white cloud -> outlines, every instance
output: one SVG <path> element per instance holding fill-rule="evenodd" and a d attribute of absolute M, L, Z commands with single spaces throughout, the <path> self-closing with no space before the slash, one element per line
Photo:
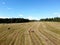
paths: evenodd
<path fill-rule="evenodd" d="M 36 17 L 31 16 L 23 17 L 23 15 L 22 14 L 18 15 L 23 18 L 24 18 L 31 20 L 40 20 Z M 14 18 L 12 17 L 0 16 L 0 18 Z M 14 17 L 17 18 L 19 17 Z"/>
<path fill-rule="evenodd" d="M 58 14 L 60 14 L 56 12 L 52 14 L 56 15 Z"/>
<path fill-rule="evenodd" d="M 12 18 L 10 17 L 0 16 L 0 18 Z"/>
<path fill-rule="evenodd" d="M 40 20 L 36 17 L 30 16 L 26 17 L 31 20 Z"/>
<path fill-rule="evenodd" d="M 4 2 L 2 2 L 2 4 L 7 4 Z"/>
<path fill-rule="evenodd" d="M 58 17 L 60 17 L 60 14 L 58 14 Z"/>
<path fill-rule="evenodd" d="M 23 14 L 19 14 L 20 17 L 23 17 Z"/>
<path fill-rule="evenodd" d="M 60 17 L 60 13 L 56 12 L 52 14 L 56 15 L 54 16 Z"/>
<path fill-rule="evenodd" d="M 30 16 L 27 16 L 27 17 L 22 14 L 19 14 L 20 17 L 25 18 L 32 20 L 40 20 L 36 17 Z"/>

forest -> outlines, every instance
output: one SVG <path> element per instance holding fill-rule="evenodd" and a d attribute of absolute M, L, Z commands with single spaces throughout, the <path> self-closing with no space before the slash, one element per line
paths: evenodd
<path fill-rule="evenodd" d="M 21 23 L 24 22 L 22 23 L 27 22 L 33 22 L 37 21 L 35 22 L 40 21 L 51 21 L 56 22 L 60 22 L 60 17 L 55 17 L 53 18 L 48 18 L 37 20 L 32 20 L 21 18 L 0 18 L 0 23 Z"/>
<path fill-rule="evenodd" d="M 56 22 L 60 22 L 60 17 L 53 17 L 55 18 L 50 18 L 40 19 L 40 21 L 51 21 Z"/>
<path fill-rule="evenodd" d="M 29 19 L 19 18 L 0 18 L 0 23 L 20 23 L 25 22 L 29 22 Z"/>

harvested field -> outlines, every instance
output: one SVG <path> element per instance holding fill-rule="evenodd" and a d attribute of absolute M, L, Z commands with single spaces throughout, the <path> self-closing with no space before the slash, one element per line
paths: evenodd
<path fill-rule="evenodd" d="M 13 24 L 0 24 L 0 45 L 60 45 L 60 22 L 30 22 L 28 23 L 19 23 L 15 24 L 17 23 Z"/>

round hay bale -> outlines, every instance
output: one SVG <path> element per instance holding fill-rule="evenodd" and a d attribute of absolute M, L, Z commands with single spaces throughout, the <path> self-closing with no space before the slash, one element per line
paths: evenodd
<path fill-rule="evenodd" d="M 10 30 L 10 27 L 7 29 Z"/>

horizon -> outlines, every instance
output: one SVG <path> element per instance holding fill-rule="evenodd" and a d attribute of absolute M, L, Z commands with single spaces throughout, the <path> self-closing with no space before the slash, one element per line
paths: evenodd
<path fill-rule="evenodd" d="M 38 20 L 42 18 L 47 18 L 60 17 L 60 1 L 58 0 L 0 0 L 0 18 L 23 18 L 31 20 L 36 19 L 34 20 Z"/>

